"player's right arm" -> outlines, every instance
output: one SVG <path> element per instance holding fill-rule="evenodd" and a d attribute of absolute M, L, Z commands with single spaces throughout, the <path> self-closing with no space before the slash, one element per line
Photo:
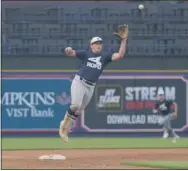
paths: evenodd
<path fill-rule="evenodd" d="M 156 101 L 153 111 L 153 113 L 158 113 L 158 103 Z"/>
<path fill-rule="evenodd" d="M 65 52 L 67 56 L 76 56 L 76 54 L 75 50 L 72 49 L 72 47 L 67 47 L 66 49 L 65 47 Z"/>
<path fill-rule="evenodd" d="M 74 50 L 70 47 L 66 47 L 68 48 L 65 48 L 65 52 L 67 56 L 71 56 L 79 58 L 81 60 L 83 60 L 86 56 L 86 50 Z"/>

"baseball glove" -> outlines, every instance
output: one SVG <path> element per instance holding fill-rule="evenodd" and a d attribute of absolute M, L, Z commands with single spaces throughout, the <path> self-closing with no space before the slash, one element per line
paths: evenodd
<path fill-rule="evenodd" d="M 113 33 L 116 35 L 120 37 L 121 39 L 128 38 L 128 25 L 124 24 L 125 25 L 121 25 L 117 27 L 117 31 Z"/>

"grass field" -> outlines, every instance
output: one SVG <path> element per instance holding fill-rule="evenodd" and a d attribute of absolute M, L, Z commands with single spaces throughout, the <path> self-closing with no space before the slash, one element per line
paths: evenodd
<path fill-rule="evenodd" d="M 68 144 L 63 142 L 60 138 L 3 138 L 2 141 L 2 149 L 5 150 L 15 150 L 42 149 L 112 149 L 133 148 L 188 148 L 188 138 L 182 138 L 177 141 L 177 143 L 172 143 L 171 139 L 167 139 L 165 140 L 158 138 L 70 138 Z"/>
<path fill-rule="evenodd" d="M 188 161 L 175 161 L 177 162 L 171 161 L 143 161 L 139 162 L 127 162 L 121 163 L 121 165 L 130 166 L 140 166 L 144 167 L 157 168 L 172 169 L 188 169 Z"/>

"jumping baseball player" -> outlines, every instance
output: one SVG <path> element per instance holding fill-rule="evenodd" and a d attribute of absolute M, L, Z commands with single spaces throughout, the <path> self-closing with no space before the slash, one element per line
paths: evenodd
<path fill-rule="evenodd" d="M 113 34 L 115 34 L 121 38 L 121 44 L 118 53 L 114 53 L 108 52 L 103 51 L 103 42 L 102 38 L 98 37 L 93 37 L 90 42 L 90 49 L 86 50 L 74 50 L 70 47 L 65 48 L 65 52 L 67 56 L 80 58 L 79 59 L 82 61 L 82 65 L 80 69 L 79 69 L 72 82 L 71 89 L 71 103 L 70 107 L 67 111 L 64 118 L 60 123 L 59 136 L 66 142 L 68 142 L 68 137 L 69 129 L 71 128 L 73 120 L 76 120 L 79 115 L 83 113 L 84 109 L 86 108 L 90 101 L 92 97 L 96 83 L 103 70 L 110 62 L 119 60 L 123 58 L 125 54 L 126 48 L 126 41 L 128 37 L 128 25 L 123 25 L 118 27 L 118 31 Z"/>
<path fill-rule="evenodd" d="M 179 138 L 179 137 L 172 128 L 171 125 L 171 120 L 176 119 L 177 117 L 177 113 L 178 107 L 176 103 L 170 100 L 166 100 L 165 98 L 164 91 L 159 90 L 158 93 L 158 100 L 156 101 L 155 108 L 153 111 L 154 113 L 158 113 L 162 115 L 162 119 L 159 121 L 159 125 L 162 126 L 163 126 L 164 131 L 163 136 L 164 140 L 166 137 L 167 139 L 170 133 L 173 137 L 173 142 L 176 142 L 176 139 Z M 174 111 L 172 113 L 172 107 Z"/>

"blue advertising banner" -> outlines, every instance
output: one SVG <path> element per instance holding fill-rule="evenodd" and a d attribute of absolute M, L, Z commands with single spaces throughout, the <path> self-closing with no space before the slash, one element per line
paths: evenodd
<path fill-rule="evenodd" d="M 49 132 L 50 131 L 57 131 L 59 126 L 60 121 L 64 118 L 65 113 L 70 104 L 70 89 L 71 81 L 70 77 L 64 76 L 41 76 L 37 75 L 35 76 L 31 75 L 27 76 L 22 75 L 20 76 L 16 75 L 14 76 L 4 77 L 2 80 L 2 95 L 1 99 L 2 107 L 2 131 L 16 131 L 20 132 L 21 130 L 34 132 L 43 131 Z M 75 128 L 76 125 L 72 126 Z"/>
<path fill-rule="evenodd" d="M 183 73 L 162 73 L 160 74 L 156 72 L 150 73 L 145 72 L 141 73 L 121 72 L 105 73 L 100 77 L 91 101 L 85 111 L 73 125 L 72 132 L 77 133 L 91 133 L 89 132 L 102 133 L 133 132 L 137 133 L 148 132 L 148 133 L 161 132 L 161 129 L 157 123 L 158 115 L 151 113 L 155 102 L 154 98 L 158 89 L 163 89 L 169 99 L 176 101 L 179 107 L 178 112 L 179 115 L 177 120 L 173 121 L 173 127 L 176 131 L 183 132 L 188 131 L 188 79 Z M 1 96 L 2 112 L 2 134 L 23 133 L 39 134 L 58 133 L 59 125 L 60 121 L 64 118 L 65 113 L 71 102 L 70 91 L 72 76 L 76 73 L 70 72 L 35 72 L 26 71 L 24 72 L 4 72 L 2 76 L 2 92 Z"/>

